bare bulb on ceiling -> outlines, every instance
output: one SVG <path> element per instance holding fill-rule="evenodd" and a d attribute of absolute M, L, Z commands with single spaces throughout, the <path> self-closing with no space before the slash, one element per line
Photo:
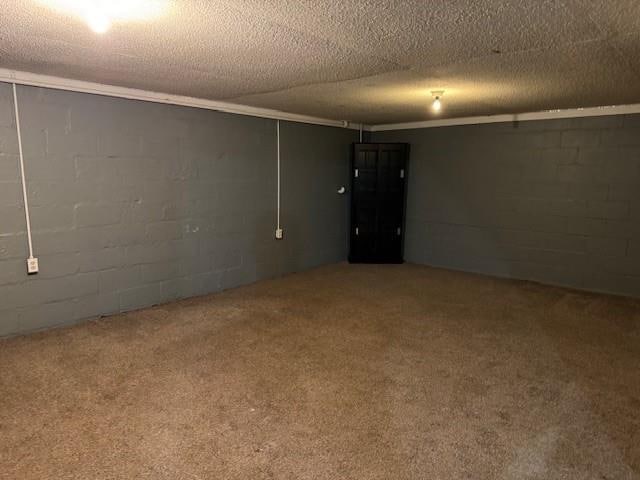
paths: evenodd
<path fill-rule="evenodd" d="M 444 93 L 444 91 L 432 91 L 431 93 L 434 98 L 434 100 L 432 104 L 432 108 L 435 113 L 439 113 L 441 111 L 442 107 L 441 97 Z"/>
<path fill-rule="evenodd" d="M 87 14 L 86 19 L 89 26 L 95 33 L 101 34 L 106 33 L 110 29 L 111 25 L 111 21 L 107 15 L 99 11 L 92 11 Z"/>
<path fill-rule="evenodd" d="M 103 34 L 109 30 L 113 24 L 132 22 L 150 21 L 166 13 L 171 6 L 172 0 L 36 0 L 44 5 L 63 14 L 68 14 L 78 18 L 84 20 L 95 33 Z"/>

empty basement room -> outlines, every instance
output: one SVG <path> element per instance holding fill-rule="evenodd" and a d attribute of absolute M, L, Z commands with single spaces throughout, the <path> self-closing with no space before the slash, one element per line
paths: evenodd
<path fill-rule="evenodd" d="M 0 5 L 0 480 L 247 480 L 556 480 L 640 480 L 640 0 L 113 0 L 1 0 Z"/>

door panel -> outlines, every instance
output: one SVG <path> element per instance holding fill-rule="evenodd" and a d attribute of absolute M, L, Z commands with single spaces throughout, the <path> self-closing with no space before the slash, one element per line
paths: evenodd
<path fill-rule="evenodd" d="M 405 191 L 405 174 L 408 149 L 407 144 L 354 144 L 352 180 L 352 205 L 350 262 L 383 263 L 402 263 Z"/>

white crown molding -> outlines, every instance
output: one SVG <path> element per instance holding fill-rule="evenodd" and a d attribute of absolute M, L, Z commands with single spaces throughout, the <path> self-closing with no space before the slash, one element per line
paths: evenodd
<path fill-rule="evenodd" d="M 381 124 L 370 126 L 370 132 L 429 128 L 441 127 L 493 123 L 557 119 L 632 114 L 640 113 L 640 104 L 596 107 L 546 111 L 538 112 L 471 117 L 440 119 L 423 121 L 389 124 Z"/>
<path fill-rule="evenodd" d="M 0 68 L 0 82 L 12 83 L 24 85 L 122 98 L 159 103 L 184 106 L 242 115 L 264 118 L 302 123 L 359 130 L 361 124 L 290 113 L 275 110 L 242 105 L 225 102 L 157 92 L 77 80 Z"/>
<path fill-rule="evenodd" d="M 256 117 L 358 130 L 362 127 L 363 131 L 386 131 L 494 123 L 602 116 L 640 113 L 640 104 L 595 107 L 512 114 L 440 119 L 403 123 L 368 125 L 352 122 L 328 119 L 225 102 L 137 89 L 77 80 L 0 68 L 0 82 L 13 83 L 25 85 L 85 93 L 159 103 L 177 105 Z"/>

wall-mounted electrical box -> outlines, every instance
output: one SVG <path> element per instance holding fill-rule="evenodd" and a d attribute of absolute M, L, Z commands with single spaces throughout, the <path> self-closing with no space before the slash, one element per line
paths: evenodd
<path fill-rule="evenodd" d="M 28 258 L 27 261 L 27 266 L 28 274 L 37 274 L 39 271 L 39 266 L 38 259 L 36 258 Z"/>

